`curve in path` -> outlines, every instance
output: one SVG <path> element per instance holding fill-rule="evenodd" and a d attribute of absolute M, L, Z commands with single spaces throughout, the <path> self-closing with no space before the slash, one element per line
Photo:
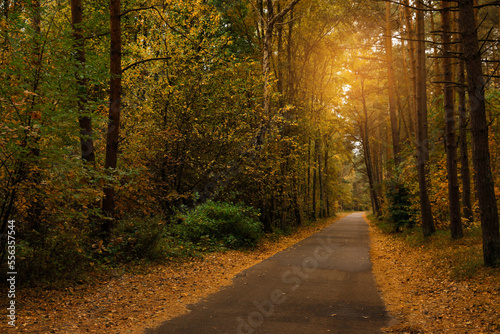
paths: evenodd
<path fill-rule="evenodd" d="M 248 334 L 267 333 L 272 334 L 361 333 L 382 333 L 381 328 L 387 326 L 390 320 L 376 286 L 371 270 L 368 226 L 362 217 L 362 213 L 354 213 L 338 221 L 287 249 L 238 274 L 232 285 L 225 288 L 193 306 L 190 313 L 168 321 L 156 329 L 146 330 L 147 334 Z"/>

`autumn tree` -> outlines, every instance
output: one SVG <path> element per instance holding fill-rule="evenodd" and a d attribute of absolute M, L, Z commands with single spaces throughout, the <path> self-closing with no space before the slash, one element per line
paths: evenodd
<path fill-rule="evenodd" d="M 463 55 L 467 71 L 467 81 L 469 96 L 469 105 L 472 140 L 472 155 L 476 192 L 479 204 L 480 216 L 482 229 L 484 262 L 488 266 L 497 266 L 500 262 L 500 237 L 498 211 L 495 195 L 494 182 L 491 170 L 489 145 L 488 126 L 486 115 L 485 83 L 483 75 L 481 56 L 477 34 L 476 23 L 473 0 L 462 0 L 458 1 L 460 29 L 462 35 Z"/>

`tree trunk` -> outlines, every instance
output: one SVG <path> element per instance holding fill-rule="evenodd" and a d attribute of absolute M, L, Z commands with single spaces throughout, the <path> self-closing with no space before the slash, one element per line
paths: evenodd
<path fill-rule="evenodd" d="M 276 69 L 277 87 L 278 97 L 278 106 L 281 110 L 285 106 L 284 100 L 284 90 L 283 85 L 284 87 L 283 72 L 283 16 L 277 21 L 277 46 Z M 278 13 L 281 9 L 280 2 L 277 3 Z"/>
<path fill-rule="evenodd" d="M 82 31 L 81 25 L 83 21 L 83 17 L 82 0 L 71 0 L 71 10 L 73 34 L 75 42 L 74 49 L 75 47 L 76 73 L 75 72 L 78 97 L 78 101 L 77 101 L 79 113 L 80 137 L 81 155 L 83 160 L 93 164 L 95 163 L 95 156 L 92 135 L 92 125 L 90 116 L 85 116 L 85 109 L 87 102 L 87 80 L 83 71 L 85 71 L 86 58 L 84 44 L 84 37 Z"/>
<path fill-rule="evenodd" d="M 273 2 L 271 0 L 267 0 L 267 13 L 268 19 L 264 21 L 264 30 L 263 53 L 263 63 L 262 61 L 263 71 L 264 84 L 263 93 L 263 104 L 264 116 L 268 122 L 271 115 L 271 92 L 270 90 L 271 80 L 270 76 L 271 72 L 271 65 L 272 43 L 274 24 L 271 20 L 274 14 L 273 6 Z"/>
<path fill-rule="evenodd" d="M 119 142 L 120 115 L 122 84 L 121 79 L 121 49 L 122 45 L 121 36 L 121 17 L 120 0 L 110 0 L 110 21 L 111 25 L 110 36 L 111 42 L 110 51 L 110 72 L 111 76 L 110 83 L 110 98 L 109 119 L 106 144 L 106 148 L 105 169 L 110 172 L 117 167 L 118 146 Z M 115 191 L 113 185 L 107 184 L 104 189 L 104 198 L 102 208 L 105 214 L 110 218 L 114 217 L 115 211 Z M 107 219 L 103 226 L 103 232 L 108 235 L 111 230 L 112 226 L 112 219 Z"/>
<path fill-rule="evenodd" d="M 465 64 L 463 60 L 460 60 L 459 65 L 459 79 L 458 94 L 459 104 L 458 108 L 459 112 L 459 139 L 460 155 L 461 167 L 462 193 L 462 199 L 463 215 L 469 222 L 473 221 L 471 194 L 471 181 L 469 163 L 467 129 L 468 120 L 467 119 L 466 96 L 465 81 Z"/>
<path fill-rule="evenodd" d="M 409 0 L 405 0 L 404 13 L 405 11 L 405 23 L 407 32 L 406 37 L 408 40 L 409 49 L 410 67 L 410 77 L 412 85 L 411 103 L 410 110 L 410 117 L 411 121 L 412 131 L 416 137 L 417 129 L 416 125 L 417 121 L 416 111 L 417 107 L 417 101 L 416 97 L 417 93 L 416 76 L 416 72 L 415 41 L 415 37 L 412 20 L 412 17 L 409 6 Z"/>
<path fill-rule="evenodd" d="M 447 158 L 448 184 L 448 194 L 450 209 L 450 222 L 451 238 L 458 239 L 463 237 L 463 232 L 460 211 L 460 194 L 458 178 L 456 138 L 455 129 L 455 110 L 453 82 L 453 70 L 451 60 L 451 37 L 450 33 L 451 29 L 450 18 L 449 4 L 447 0 L 443 0 L 442 5 L 443 9 L 441 13 L 442 21 L 443 62 L 444 101 L 445 125 L 445 138 Z"/>
<path fill-rule="evenodd" d="M 307 178 L 306 197 L 306 205 L 308 214 L 310 214 L 311 202 L 311 138 L 309 138 L 308 141 L 308 150 L 307 171 Z"/>
<path fill-rule="evenodd" d="M 317 219 L 317 203 L 316 199 L 317 185 L 317 170 L 318 169 L 314 168 L 313 175 L 313 179 L 312 198 L 312 219 L 315 220 Z"/>
<path fill-rule="evenodd" d="M 302 219 L 301 208 L 299 198 L 299 178 L 297 173 L 295 173 L 293 179 L 293 199 L 294 205 L 295 221 L 297 226 L 301 226 L 302 224 Z"/>
<path fill-rule="evenodd" d="M 375 182 L 375 178 L 373 168 L 373 164 L 371 156 L 370 148 L 369 133 L 369 127 L 368 112 L 366 104 L 366 100 L 364 90 L 364 83 L 361 83 L 362 101 L 363 106 L 364 118 L 361 131 L 362 135 L 362 144 L 364 152 L 364 157 L 367 174 L 368 179 L 373 211 L 376 216 L 379 216 L 381 212 L 379 199 L 376 191 Z"/>
<path fill-rule="evenodd" d="M 328 142 L 325 141 L 325 145 L 324 166 L 324 181 L 325 179 L 324 186 L 324 190 L 325 196 L 324 194 L 325 204 L 325 213 L 324 213 L 326 217 L 330 217 L 330 210 L 329 189 L 328 185 L 329 175 L 329 166 L 328 162 L 329 158 L 329 146 Z"/>
<path fill-rule="evenodd" d="M 434 73 L 430 77 L 433 82 L 432 78 L 439 78 L 441 73 L 440 68 L 440 63 L 438 57 L 438 51 L 436 35 L 434 12 L 430 12 L 431 29 L 432 33 L 431 34 L 433 54 L 434 68 Z M 440 83 L 434 83 L 433 92 L 432 103 L 435 109 L 437 110 L 439 106 L 439 100 L 438 95 L 442 88 Z M 432 1 L 429 1 L 430 8 L 427 9 L 433 9 Z M 439 81 L 438 79 L 434 81 Z"/>
<path fill-rule="evenodd" d="M 288 25 L 287 48 L 287 67 L 288 77 L 287 98 L 288 102 L 293 104 L 293 102 L 295 99 L 295 81 L 294 62 L 292 50 L 293 33 L 294 21 L 294 13 L 293 8 L 290 12 L 290 19 Z"/>
<path fill-rule="evenodd" d="M 500 237 L 498 211 L 495 195 L 494 182 L 491 170 L 490 159 L 488 128 L 484 90 L 485 84 L 482 72 L 481 56 L 477 34 L 473 0 L 459 0 L 459 20 L 462 37 L 464 56 L 467 72 L 467 78 L 469 94 L 470 119 L 472 138 L 472 151 L 475 185 L 479 206 L 481 221 L 483 241 L 483 253 L 485 266 L 495 266 L 500 265 Z"/>
<path fill-rule="evenodd" d="M 387 67 L 388 81 L 389 108 L 389 112 L 391 124 L 391 129 L 393 148 L 394 162 L 397 168 L 400 161 L 399 152 L 400 154 L 400 149 L 399 126 L 396 113 L 395 79 L 393 63 L 392 41 L 391 12 L 391 3 L 386 1 L 386 20 L 385 43 Z"/>
<path fill-rule="evenodd" d="M 417 57 L 416 68 L 417 106 L 417 168 L 419 187 L 419 195 L 421 212 L 422 226 L 423 233 L 425 237 L 432 235 L 435 231 L 434 223 L 433 219 L 431 206 L 428 195 L 427 188 L 427 164 L 429 157 L 427 117 L 426 70 L 425 39 L 424 16 L 422 9 L 424 8 L 422 0 L 416 0 L 417 11 L 416 15 L 417 29 Z"/>
<path fill-rule="evenodd" d="M 316 145 L 317 151 L 316 149 L 317 167 L 318 172 L 319 190 L 319 217 L 321 218 L 325 218 L 325 208 L 324 203 L 325 205 L 324 196 L 324 177 L 322 168 L 321 153 L 321 147 L 320 143 L 321 143 L 320 139 L 316 139 Z"/>

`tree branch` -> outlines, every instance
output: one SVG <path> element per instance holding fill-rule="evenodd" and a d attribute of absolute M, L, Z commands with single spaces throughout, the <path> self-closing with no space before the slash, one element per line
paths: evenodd
<path fill-rule="evenodd" d="M 130 64 L 124 68 L 122 69 L 121 73 L 123 73 L 129 69 L 138 65 L 148 62 L 160 60 L 168 60 L 172 58 L 170 57 L 160 57 L 158 58 L 154 58 L 146 59 Z"/>
<path fill-rule="evenodd" d="M 273 25 L 280 19 L 288 13 L 300 0 L 293 0 L 283 9 L 277 14 L 271 18 L 269 22 L 268 21 L 268 26 L 272 26 Z"/>
<path fill-rule="evenodd" d="M 151 6 L 149 7 L 143 7 L 132 9 L 126 11 L 121 13 L 120 16 L 121 17 L 130 13 L 133 12 L 145 10 L 154 9 L 155 7 L 156 6 Z"/>

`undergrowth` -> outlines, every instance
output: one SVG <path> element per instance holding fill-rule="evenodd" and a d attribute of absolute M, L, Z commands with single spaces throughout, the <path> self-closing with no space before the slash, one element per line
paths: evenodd
<path fill-rule="evenodd" d="M 371 217 L 371 219 L 381 231 L 392 237 L 402 241 L 408 246 L 414 249 L 426 250 L 432 258 L 433 263 L 447 269 L 449 274 L 449 279 L 458 280 L 472 279 L 478 275 L 486 274 L 496 275 L 500 275 L 500 268 L 488 268 L 484 266 L 482 248 L 481 228 L 477 226 L 468 227 L 464 229 L 464 237 L 457 240 L 453 240 L 449 231 L 442 230 L 438 230 L 430 237 L 424 238 L 421 228 L 417 227 L 403 230 L 399 233 L 395 233 L 391 223 L 384 220 L 377 220 Z"/>

